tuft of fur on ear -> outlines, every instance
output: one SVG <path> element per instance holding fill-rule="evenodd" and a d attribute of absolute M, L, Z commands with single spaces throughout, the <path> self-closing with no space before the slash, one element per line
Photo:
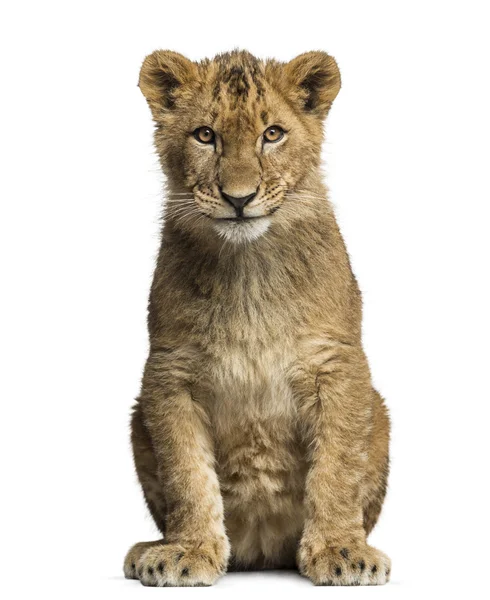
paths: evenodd
<path fill-rule="evenodd" d="M 339 70 L 335 59 L 323 51 L 311 51 L 298 56 L 285 65 L 286 74 L 290 82 L 299 88 L 305 111 L 314 113 L 323 118 L 328 112 L 341 87 L 341 79 Z"/>
<path fill-rule="evenodd" d="M 176 52 L 159 50 L 146 57 L 141 68 L 138 84 L 148 103 L 155 119 L 162 110 L 172 110 L 175 105 L 176 97 L 181 89 L 197 77 L 197 65 L 182 55 Z"/>

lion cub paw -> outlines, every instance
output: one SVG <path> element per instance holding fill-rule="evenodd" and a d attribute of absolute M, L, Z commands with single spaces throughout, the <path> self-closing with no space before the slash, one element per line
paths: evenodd
<path fill-rule="evenodd" d="M 376 549 L 365 544 L 361 545 L 332 547 L 326 546 L 318 550 L 314 550 L 306 544 L 300 547 L 298 558 L 300 572 L 307 577 L 316 585 L 336 585 L 340 586 L 357 585 L 383 585 L 389 581 L 391 566 L 391 561 L 385 554 Z"/>
<path fill-rule="evenodd" d="M 175 544 L 159 543 L 145 550 L 134 564 L 136 575 L 143 585 L 160 587 L 167 586 L 210 586 L 225 572 L 228 558 L 227 545 L 218 541 L 208 543 L 204 542 L 192 547 Z"/>
<path fill-rule="evenodd" d="M 157 540 L 159 541 L 141 542 L 133 545 L 126 555 L 123 568 L 125 577 L 128 579 L 138 579 L 137 568 L 137 564 L 142 555 L 151 547 L 158 546 L 163 544 L 163 540 Z"/>

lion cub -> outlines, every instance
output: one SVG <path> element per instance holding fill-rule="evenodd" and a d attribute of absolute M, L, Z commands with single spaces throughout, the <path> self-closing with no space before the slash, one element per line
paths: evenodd
<path fill-rule="evenodd" d="M 378 518 L 385 494 L 388 471 L 389 419 L 382 399 L 373 386 L 361 342 L 361 299 L 320 173 L 323 122 L 341 86 L 336 60 L 322 52 L 308 52 L 285 64 L 273 60 L 261 61 L 239 50 L 196 63 L 170 51 L 157 51 L 145 59 L 138 82 L 156 122 L 155 144 L 168 184 L 165 223 L 149 304 L 150 351 L 132 421 L 132 439 L 136 469 L 148 507 L 162 535 L 161 541 L 137 543 L 126 555 L 124 574 L 150 586 L 210 586 L 228 569 L 296 568 L 317 585 L 384 584 L 390 578 L 390 558 L 365 542 Z"/>

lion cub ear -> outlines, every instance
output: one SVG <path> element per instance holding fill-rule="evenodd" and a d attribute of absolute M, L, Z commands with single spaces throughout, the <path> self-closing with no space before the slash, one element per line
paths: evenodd
<path fill-rule="evenodd" d="M 324 52 L 318 51 L 312 51 L 300 55 L 285 65 L 286 74 L 290 83 L 297 87 L 305 111 L 316 114 L 321 118 L 325 117 L 341 87 L 341 79 L 339 70 L 335 59 Z"/>
<path fill-rule="evenodd" d="M 148 103 L 155 119 L 164 110 L 170 110 L 174 108 L 176 99 L 184 86 L 197 78 L 197 65 L 179 53 L 159 50 L 146 57 L 141 68 L 138 84 Z"/>

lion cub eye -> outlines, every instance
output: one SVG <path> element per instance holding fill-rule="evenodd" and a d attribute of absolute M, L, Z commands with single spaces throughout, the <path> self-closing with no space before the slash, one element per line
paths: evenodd
<path fill-rule="evenodd" d="M 282 139 L 285 133 L 283 129 L 278 126 L 271 126 L 266 129 L 263 135 L 265 142 L 277 142 Z"/>
<path fill-rule="evenodd" d="M 214 131 L 210 128 L 205 126 L 196 129 L 193 133 L 196 140 L 204 144 L 209 144 L 214 143 L 215 139 L 215 135 Z"/>

